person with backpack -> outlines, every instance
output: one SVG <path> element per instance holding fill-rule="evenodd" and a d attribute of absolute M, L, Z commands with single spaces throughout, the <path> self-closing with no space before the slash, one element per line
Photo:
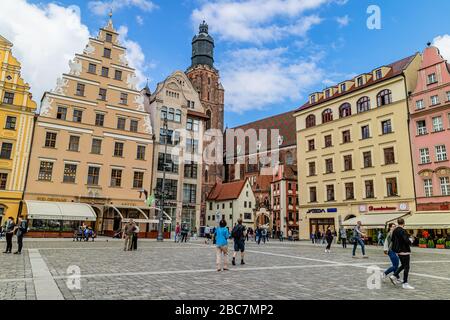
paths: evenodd
<path fill-rule="evenodd" d="M 362 231 L 362 225 L 361 221 L 358 221 L 356 226 L 354 227 L 353 232 L 353 236 L 354 244 L 352 254 L 352 258 L 356 258 L 356 250 L 358 245 L 358 243 L 361 247 L 363 258 L 368 258 L 365 254 L 365 246 L 362 237 L 365 237 L 365 235 Z"/>
<path fill-rule="evenodd" d="M 28 224 L 26 220 L 21 217 L 19 217 L 18 222 L 18 224 L 16 228 L 17 229 L 16 236 L 17 236 L 18 250 L 13 254 L 21 254 L 21 253 L 23 246 L 23 239 L 24 235 L 28 232 Z"/>
<path fill-rule="evenodd" d="M 239 217 L 237 225 L 233 228 L 231 235 L 234 240 L 234 251 L 232 260 L 232 264 L 236 266 L 236 262 L 235 260 L 238 252 L 240 251 L 241 253 L 241 265 L 245 264 L 244 260 L 245 242 L 245 233 L 246 227 L 242 225 L 243 221 L 241 217 L 240 219 Z"/>
<path fill-rule="evenodd" d="M 410 261 L 411 251 L 410 247 L 412 242 L 408 234 L 404 228 L 405 222 L 403 218 L 397 219 L 398 226 L 392 233 L 392 250 L 397 254 L 400 261 L 401 265 L 390 278 L 391 282 L 395 285 L 402 283 L 399 276 L 400 272 L 404 271 L 403 278 L 403 283 L 402 285 L 403 289 L 409 289 L 413 290 L 414 288 L 408 284 L 408 277 L 410 269 Z"/>
<path fill-rule="evenodd" d="M 223 270 L 228 272 L 228 239 L 230 235 L 228 228 L 226 228 L 227 223 L 224 219 L 219 222 L 219 228 L 216 227 L 214 236 L 216 240 L 216 266 L 218 272 L 222 271 L 222 255 L 223 257 Z"/>

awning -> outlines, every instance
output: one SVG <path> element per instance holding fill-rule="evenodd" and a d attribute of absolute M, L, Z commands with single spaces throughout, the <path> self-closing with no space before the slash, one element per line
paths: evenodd
<path fill-rule="evenodd" d="M 28 217 L 29 219 L 52 220 L 79 221 L 96 221 L 97 217 L 93 209 L 90 205 L 82 203 L 64 202 L 50 202 L 40 201 L 24 200 L 27 207 Z"/>
<path fill-rule="evenodd" d="M 403 217 L 409 214 L 409 212 L 399 212 L 395 213 L 373 214 L 365 214 L 358 217 L 352 218 L 343 222 L 342 225 L 346 228 L 350 228 L 356 226 L 357 222 L 361 221 L 362 226 L 367 229 L 381 229 L 386 227 L 389 222 L 395 222 L 399 218 Z"/>
<path fill-rule="evenodd" d="M 435 212 L 418 212 L 413 215 L 405 219 L 405 229 L 450 229 L 450 212 L 443 212 L 439 213 Z"/>
<path fill-rule="evenodd" d="M 107 207 L 109 207 L 113 209 L 116 213 L 118 213 L 121 218 L 122 222 L 125 223 L 129 222 L 130 218 L 125 218 L 122 213 L 119 209 L 129 209 L 136 210 L 141 213 L 144 217 L 144 219 L 133 219 L 133 221 L 137 223 L 141 223 L 158 224 L 160 220 L 156 219 L 150 219 L 147 215 L 143 210 L 149 210 L 153 209 L 149 207 L 135 206 L 111 205 L 107 205 Z M 171 224 L 172 220 L 172 219 L 167 213 L 163 211 L 164 216 L 166 216 L 165 220 L 164 221 L 165 224 Z"/>

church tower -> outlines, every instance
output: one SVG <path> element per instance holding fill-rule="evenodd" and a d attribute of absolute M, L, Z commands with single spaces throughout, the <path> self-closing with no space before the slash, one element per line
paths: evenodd
<path fill-rule="evenodd" d="M 220 81 L 219 71 L 214 66 L 214 40 L 208 31 L 208 26 L 204 21 L 200 25 L 198 34 L 193 37 L 192 44 L 192 51 L 191 66 L 187 69 L 186 74 L 197 91 L 208 118 L 205 124 L 205 129 L 218 129 L 224 132 L 224 89 Z M 204 165 L 202 167 L 202 216 L 203 220 L 206 212 L 206 197 L 217 182 L 222 180 L 222 165 Z M 206 148 L 209 144 L 205 142 L 202 147 Z"/>

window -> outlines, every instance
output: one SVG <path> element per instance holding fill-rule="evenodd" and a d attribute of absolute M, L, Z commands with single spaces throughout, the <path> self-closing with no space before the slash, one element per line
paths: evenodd
<path fill-rule="evenodd" d="M 125 130 L 126 123 L 126 119 L 121 117 L 120 116 L 117 120 L 117 129 L 121 130 Z"/>
<path fill-rule="evenodd" d="M 316 124 L 316 119 L 314 115 L 309 115 L 306 119 L 306 128 L 314 127 Z"/>
<path fill-rule="evenodd" d="M 397 179 L 395 178 L 387 178 L 386 180 L 387 192 L 387 196 L 389 197 L 398 196 L 397 181 Z"/>
<path fill-rule="evenodd" d="M 3 101 L 4 104 L 8 104 L 12 105 L 14 102 L 14 93 L 9 92 L 5 92 L 4 96 Z"/>
<path fill-rule="evenodd" d="M 317 188 L 315 187 L 311 187 L 310 186 L 309 191 L 310 202 L 317 202 Z"/>
<path fill-rule="evenodd" d="M 309 162 L 309 176 L 315 176 L 316 174 L 316 166 L 315 162 Z"/>
<path fill-rule="evenodd" d="M 173 108 L 171 108 L 168 110 L 168 114 L 167 117 L 168 115 L 168 120 L 170 121 L 174 121 L 174 116 L 175 112 Z"/>
<path fill-rule="evenodd" d="M 431 73 L 433 74 L 428 75 L 428 84 L 433 84 L 437 82 L 436 74 L 435 73 Z"/>
<path fill-rule="evenodd" d="M 141 145 L 138 145 L 137 148 L 137 157 L 136 155 L 137 160 L 145 160 L 146 151 L 146 147 Z"/>
<path fill-rule="evenodd" d="M 392 102 L 392 94 L 391 90 L 386 89 L 386 90 L 381 91 L 377 96 L 378 107 L 379 107 L 391 104 Z"/>
<path fill-rule="evenodd" d="M 98 126 L 103 127 L 104 123 L 104 121 L 105 115 L 103 114 L 97 113 L 96 116 L 95 122 L 95 126 Z"/>
<path fill-rule="evenodd" d="M 133 182 L 133 188 L 137 188 L 142 189 L 143 187 L 144 172 L 139 172 L 135 171 L 134 173 Z"/>
<path fill-rule="evenodd" d="M 432 119 L 433 127 L 433 131 L 436 132 L 442 131 L 444 130 L 442 117 L 440 116 L 436 117 L 433 117 Z"/>
<path fill-rule="evenodd" d="M 370 137 L 370 129 L 369 125 L 366 125 L 361 127 L 361 131 L 362 139 L 369 139 Z"/>
<path fill-rule="evenodd" d="M 120 81 L 122 80 L 122 71 L 118 70 L 115 70 L 115 74 L 114 79 Z"/>
<path fill-rule="evenodd" d="M 186 152 L 191 153 L 198 153 L 198 140 L 192 139 L 186 139 Z"/>
<path fill-rule="evenodd" d="M 353 200 L 354 198 L 354 184 L 352 183 L 345 183 L 345 188 L 346 200 Z"/>
<path fill-rule="evenodd" d="M 351 137 L 350 130 L 346 130 L 342 132 L 342 139 L 343 143 L 350 143 L 351 141 Z"/>
<path fill-rule="evenodd" d="M 330 90 L 329 89 L 325 91 L 325 97 L 328 98 L 330 97 Z"/>
<path fill-rule="evenodd" d="M 351 155 L 348 155 L 344 156 L 344 171 L 349 171 L 353 169 L 352 166 L 352 157 Z"/>
<path fill-rule="evenodd" d="M 450 101 L 450 91 L 449 91 L 445 94 L 447 94 L 447 101 Z"/>
<path fill-rule="evenodd" d="M 88 179 L 87 184 L 90 185 L 98 185 L 99 183 L 99 177 L 100 169 L 99 167 L 95 167 L 89 166 L 88 171 Z"/>
<path fill-rule="evenodd" d="M 167 107 L 162 107 L 161 110 L 161 119 L 163 120 L 167 118 Z"/>
<path fill-rule="evenodd" d="M 317 96 L 313 95 L 310 97 L 311 103 L 312 104 L 314 104 L 316 101 L 316 97 Z"/>
<path fill-rule="evenodd" d="M 444 145 L 439 145 L 435 147 L 436 157 L 436 161 L 443 161 L 447 160 L 446 146 Z"/>
<path fill-rule="evenodd" d="M 82 119 L 83 111 L 79 110 L 76 110 L 76 108 L 73 112 L 73 121 L 76 122 L 81 123 L 82 121 Z"/>
<path fill-rule="evenodd" d="M 367 199 L 370 199 L 375 197 L 374 192 L 374 185 L 373 180 L 367 180 L 369 181 L 365 181 L 365 194 Z"/>
<path fill-rule="evenodd" d="M 424 102 L 423 100 L 420 100 L 416 101 L 416 109 L 419 110 L 423 109 L 424 107 Z"/>
<path fill-rule="evenodd" d="M 392 133 L 392 125 L 391 120 L 386 120 L 381 122 L 382 128 L 382 132 L 383 136 L 384 134 L 388 134 Z"/>
<path fill-rule="evenodd" d="M 138 132 L 138 120 L 131 120 L 130 123 L 130 132 Z"/>
<path fill-rule="evenodd" d="M 351 115 L 351 105 L 349 103 L 345 103 L 341 105 L 339 109 L 339 114 L 340 118 L 342 118 L 347 117 Z"/>
<path fill-rule="evenodd" d="M 6 120 L 5 129 L 10 130 L 15 130 L 16 126 L 16 117 L 8 116 L 7 115 Z"/>
<path fill-rule="evenodd" d="M 45 143 L 45 147 L 51 148 L 55 148 L 56 146 L 56 140 L 57 134 L 52 132 L 47 132 L 46 135 Z"/>
<path fill-rule="evenodd" d="M 176 200 L 177 198 L 177 188 L 178 182 L 179 181 L 175 180 L 166 179 L 165 181 L 164 190 L 166 193 L 166 199 L 169 200 Z M 156 186 L 157 190 L 163 190 L 163 179 L 159 178 L 157 180 L 157 184 Z"/>
<path fill-rule="evenodd" d="M 327 201 L 334 201 L 335 199 L 334 189 L 334 185 L 327 185 L 326 188 L 327 197 Z"/>
<path fill-rule="evenodd" d="M 346 90 L 346 84 L 344 83 L 340 85 L 341 92 L 345 92 Z"/>
<path fill-rule="evenodd" d="M 427 134 L 426 122 L 425 120 L 421 120 L 416 122 L 417 130 L 417 135 L 423 135 Z"/>
<path fill-rule="evenodd" d="M 45 181 L 50 181 L 52 180 L 53 162 L 43 161 L 40 162 L 40 167 L 39 171 L 38 180 Z"/>
<path fill-rule="evenodd" d="M 89 63 L 88 69 L 88 73 L 95 74 L 96 74 L 96 65 L 92 63 Z"/>
<path fill-rule="evenodd" d="M 379 69 L 378 70 L 377 69 L 375 73 L 376 75 L 376 80 L 378 80 L 382 78 L 382 71 L 383 70 Z"/>
<path fill-rule="evenodd" d="M 78 96 L 84 96 L 85 92 L 85 85 L 80 83 L 77 83 L 76 94 Z"/>
<path fill-rule="evenodd" d="M 431 162 L 430 156 L 429 153 L 429 149 L 427 148 L 421 148 L 423 149 L 419 149 L 420 157 L 420 164 L 426 164 Z"/>
<path fill-rule="evenodd" d="M 11 156 L 13 144 L 11 143 L 7 143 L 3 142 L 2 145 L 0 153 L 0 158 L 3 159 L 11 159 Z"/>
<path fill-rule="evenodd" d="M 170 145 L 175 144 L 173 145 L 178 145 L 180 142 L 180 132 L 171 130 L 167 130 L 167 136 L 163 128 L 160 128 L 160 143 L 162 144 L 166 144 L 166 138 L 167 140 L 167 144 Z"/>
<path fill-rule="evenodd" d="M 111 58 L 111 49 L 107 48 L 104 48 L 104 52 L 103 57 L 107 58 Z"/>
<path fill-rule="evenodd" d="M 325 148 L 332 147 L 332 135 L 328 135 L 324 137 Z"/>
<path fill-rule="evenodd" d="M 100 139 L 95 139 L 95 137 L 92 141 L 91 152 L 93 154 L 101 154 L 101 150 L 102 140 Z"/>
<path fill-rule="evenodd" d="M 106 33 L 106 37 L 105 41 L 111 43 L 112 41 L 112 34 L 108 33 Z"/>
<path fill-rule="evenodd" d="M 439 96 L 437 95 L 435 95 L 431 97 L 431 104 L 432 106 L 440 104 L 439 103 Z"/>
<path fill-rule="evenodd" d="M 158 171 L 164 171 L 174 173 L 178 173 L 179 169 L 179 161 L 178 157 L 175 156 L 170 154 L 166 154 L 164 157 L 164 153 L 159 153 L 158 158 Z"/>
<path fill-rule="evenodd" d="M 371 151 L 365 151 L 367 152 L 363 152 L 363 162 L 364 168 L 369 168 L 373 166 L 372 161 Z"/>
<path fill-rule="evenodd" d="M 358 77 L 357 80 L 357 86 L 359 87 L 363 85 L 363 78 L 362 77 Z"/>
<path fill-rule="evenodd" d="M 106 97 L 107 91 L 106 89 L 100 88 L 99 91 L 99 95 L 98 99 L 104 101 L 106 101 Z"/>
<path fill-rule="evenodd" d="M 77 165 L 73 164 L 65 164 L 64 171 L 63 182 L 66 183 L 75 183 L 76 181 L 76 177 Z"/>
<path fill-rule="evenodd" d="M 8 175 L 7 173 L 0 173 L 0 190 L 6 190 L 7 181 Z"/>
<path fill-rule="evenodd" d="M 333 173 L 333 159 L 329 158 L 331 159 L 326 159 L 325 162 L 325 173 L 330 174 L 328 173 Z"/>
<path fill-rule="evenodd" d="M 450 194 L 450 178 L 448 177 L 440 177 L 440 180 L 441 192 L 443 196 L 449 196 Z"/>
<path fill-rule="evenodd" d="M 205 125 L 205 129 L 207 130 L 211 129 L 212 117 L 211 119 L 212 114 L 211 116 L 211 112 L 212 111 L 208 110 L 206 111 L 206 115 L 208 119 L 206 121 Z"/>
<path fill-rule="evenodd" d="M 247 201 L 244 201 L 244 208 L 247 208 Z"/>
<path fill-rule="evenodd" d="M 322 123 L 326 123 L 329 122 L 333 120 L 333 113 L 331 109 L 327 109 L 323 111 L 322 116 Z"/>
<path fill-rule="evenodd" d="M 198 169 L 197 163 L 191 161 L 189 162 L 184 164 L 184 174 L 185 178 L 189 178 L 196 179 L 197 177 L 197 167 Z"/>
<path fill-rule="evenodd" d="M 188 118 L 187 121 L 187 125 L 186 129 L 190 131 L 198 132 L 199 130 L 199 120 L 190 118 Z"/>
<path fill-rule="evenodd" d="M 176 110 L 175 113 L 174 121 L 180 123 L 181 123 L 181 110 Z"/>
<path fill-rule="evenodd" d="M 101 76 L 106 77 L 110 76 L 109 75 L 109 68 L 105 67 L 102 67 Z"/>
<path fill-rule="evenodd" d="M 209 210 L 213 210 L 213 203 L 211 202 L 209 202 Z M 208 221 L 209 219 L 211 217 L 208 217 Z"/>
<path fill-rule="evenodd" d="M 69 145 L 68 149 L 69 151 L 73 151 L 78 152 L 79 150 L 79 145 L 80 137 L 78 136 L 70 136 L 69 141 Z"/>
<path fill-rule="evenodd" d="M 361 98 L 357 101 L 357 109 L 358 113 L 365 112 L 370 110 L 370 101 L 369 97 L 366 96 Z"/>
<path fill-rule="evenodd" d="M 384 159 L 385 165 L 395 164 L 395 159 L 394 148 L 392 147 L 388 148 L 385 148 L 384 151 Z"/>
<path fill-rule="evenodd" d="M 123 157 L 123 153 L 124 143 L 119 142 L 115 142 L 114 155 L 116 157 Z"/>
<path fill-rule="evenodd" d="M 65 107 L 58 106 L 57 111 L 57 119 L 64 120 L 66 120 L 67 114 L 67 108 Z"/>
<path fill-rule="evenodd" d="M 128 94 L 126 93 L 121 93 L 120 96 L 120 104 L 125 105 L 127 105 L 128 101 Z"/>
<path fill-rule="evenodd" d="M 118 169 L 112 169 L 111 174 L 111 187 L 121 187 L 122 174 L 122 170 Z"/>
<path fill-rule="evenodd" d="M 433 190 L 432 179 L 425 179 L 424 182 L 424 193 L 426 197 L 432 197 L 433 195 Z"/>
<path fill-rule="evenodd" d="M 309 140 L 308 141 L 308 151 L 312 151 L 315 150 L 315 140 L 313 139 Z"/>

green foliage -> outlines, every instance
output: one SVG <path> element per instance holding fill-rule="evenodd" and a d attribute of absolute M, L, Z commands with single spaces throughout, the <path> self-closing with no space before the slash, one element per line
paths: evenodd
<path fill-rule="evenodd" d="M 446 248 L 450 249 L 450 241 L 446 241 L 445 246 L 446 244 Z"/>
<path fill-rule="evenodd" d="M 428 248 L 435 248 L 435 244 L 433 240 L 429 240 L 427 246 L 428 244 Z"/>
<path fill-rule="evenodd" d="M 438 245 L 444 245 L 446 241 L 446 239 L 444 238 L 440 238 L 442 239 L 438 239 L 437 242 Z"/>
<path fill-rule="evenodd" d="M 424 238 L 420 238 L 419 240 L 419 244 L 427 244 L 427 240 Z"/>

